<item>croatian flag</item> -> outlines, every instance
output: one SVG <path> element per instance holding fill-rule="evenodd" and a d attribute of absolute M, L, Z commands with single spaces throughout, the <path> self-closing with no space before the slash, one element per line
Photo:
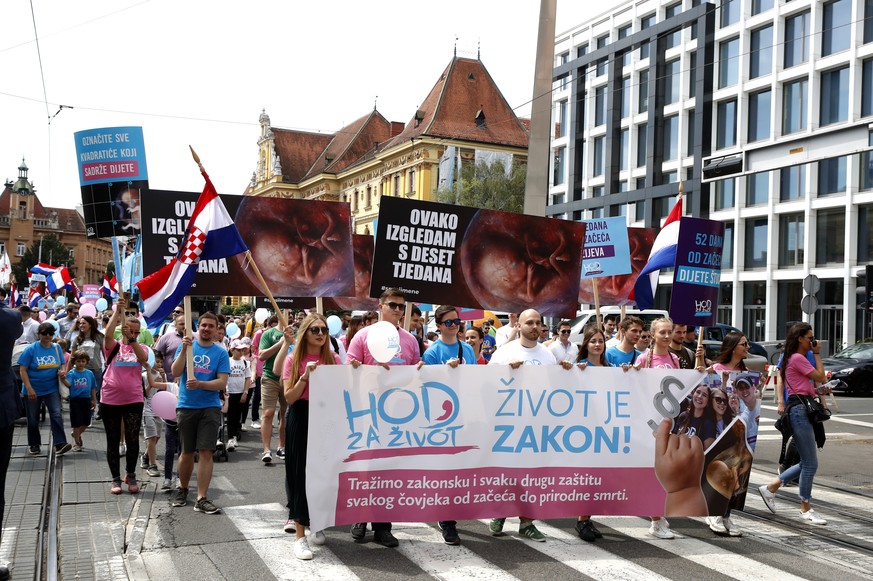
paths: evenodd
<path fill-rule="evenodd" d="M 41 274 L 46 277 L 46 285 L 48 292 L 53 293 L 66 287 L 71 289 L 72 278 L 68 270 L 65 266 L 55 267 L 44 263 L 40 263 L 30 269 L 30 273 Z"/>
<path fill-rule="evenodd" d="M 9 299 L 10 303 L 10 307 L 14 308 L 21 305 L 21 297 L 19 292 L 17 288 L 17 285 L 13 284 L 10 288 L 10 294 Z"/>
<path fill-rule="evenodd" d="M 101 294 L 105 297 L 109 299 L 113 299 L 117 298 L 118 291 L 116 278 L 113 276 L 111 280 L 108 277 L 108 273 L 104 275 L 103 284 L 101 290 Z"/>
<path fill-rule="evenodd" d="M 682 213 L 682 199 L 680 194 L 674 206 L 657 236 L 652 247 L 648 261 L 639 274 L 629 298 L 635 301 L 640 310 L 651 309 L 654 305 L 654 294 L 657 287 L 660 269 L 675 267 L 680 221 Z"/>
<path fill-rule="evenodd" d="M 35 309 L 38 305 L 39 301 L 43 298 L 41 293 L 39 291 L 38 287 L 31 287 L 29 291 L 28 306 Z"/>
<path fill-rule="evenodd" d="M 148 326 L 154 327 L 162 323 L 188 292 L 194 280 L 200 260 L 226 258 L 248 250 L 234 223 L 220 199 L 208 175 L 201 169 L 206 182 L 203 192 L 199 198 L 189 222 L 185 237 L 185 241 L 176 257 L 158 271 L 142 279 L 136 283 L 144 304 L 143 314 Z"/>

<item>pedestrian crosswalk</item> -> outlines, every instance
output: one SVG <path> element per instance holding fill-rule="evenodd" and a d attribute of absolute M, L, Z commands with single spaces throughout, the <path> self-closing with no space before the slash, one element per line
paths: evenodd
<path fill-rule="evenodd" d="M 873 578 L 873 499 L 821 487 L 815 490 L 818 511 L 829 520 L 827 528 L 802 524 L 797 518 L 796 489 L 782 489 L 777 516 L 772 518 L 759 498 L 750 494 L 745 512 L 735 511 L 731 518 L 746 533 L 740 538 L 716 537 L 701 518 L 670 518 L 676 540 L 659 540 L 648 535 L 649 518 L 638 517 L 594 516 L 604 538 L 590 544 L 579 539 L 573 528 L 574 517 L 536 523 L 549 540 L 537 544 L 517 536 L 518 519 L 507 518 L 505 537 L 493 538 L 488 531 L 488 520 L 459 522 L 462 545 L 446 546 L 436 523 L 394 523 L 393 532 L 400 542 L 398 549 L 385 549 L 372 542 L 354 543 L 345 525 L 327 530 L 327 544 L 320 546 L 310 543 L 315 558 L 309 562 L 295 559 L 292 548 L 293 536 L 281 530 L 288 511 L 278 502 L 224 507 L 224 516 L 205 521 L 217 525 L 223 520 L 235 529 L 234 542 L 224 543 L 219 551 L 250 561 L 251 579 L 267 571 L 275 578 L 328 580 L 429 578 L 450 581 L 476 579 L 503 581 L 534 578 L 623 580 L 714 579 L 771 580 L 822 579 L 842 581 Z M 168 570 L 167 539 L 152 547 L 144 546 L 141 555 L 147 570 Z M 216 566 L 214 571 L 200 568 L 204 578 L 240 578 Z M 755 469 L 751 490 L 771 476 Z M 211 566 L 217 560 L 212 557 L 203 561 Z"/>

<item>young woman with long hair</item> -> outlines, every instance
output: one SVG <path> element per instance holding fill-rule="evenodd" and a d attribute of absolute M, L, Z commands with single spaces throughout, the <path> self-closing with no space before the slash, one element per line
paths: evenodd
<path fill-rule="evenodd" d="M 289 405 L 286 414 L 286 490 L 290 518 L 294 520 L 296 536 L 293 552 L 298 559 L 311 560 L 313 556 L 305 535 L 305 528 L 310 522 L 308 502 L 306 495 L 306 463 L 308 439 L 309 377 L 318 365 L 340 364 L 339 359 L 332 351 L 328 336 L 328 326 L 325 317 L 317 313 L 310 313 L 303 320 L 298 329 L 295 347 L 290 357 L 286 359 L 282 375 L 285 399 Z M 322 531 L 316 531 L 313 543 L 320 545 L 326 541 Z"/>

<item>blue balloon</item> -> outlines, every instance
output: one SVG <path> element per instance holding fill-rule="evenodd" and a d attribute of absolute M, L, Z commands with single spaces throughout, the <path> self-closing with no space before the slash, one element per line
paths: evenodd
<path fill-rule="evenodd" d="M 55 306 L 64 306 L 66 303 L 66 298 L 62 296 L 58 296 L 55 300 Z"/>
<path fill-rule="evenodd" d="M 146 348 L 148 352 L 148 364 L 149 368 L 153 368 L 155 364 L 155 353 L 153 349 L 146 347 Z"/>
<path fill-rule="evenodd" d="M 233 323 L 229 323 L 226 327 L 225 330 L 226 335 L 231 339 L 235 339 L 241 335 L 241 330 L 237 324 Z"/>
<path fill-rule="evenodd" d="M 108 303 L 106 299 L 105 298 L 101 298 L 96 301 L 95 306 L 96 310 L 99 312 L 105 311 L 108 307 Z"/>
<path fill-rule="evenodd" d="M 54 328 L 55 332 L 55 338 L 60 338 L 59 335 L 60 331 L 60 327 L 57 321 L 53 319 L 48 319 L 44 322 L 47 322 L 51 324 Z"/>

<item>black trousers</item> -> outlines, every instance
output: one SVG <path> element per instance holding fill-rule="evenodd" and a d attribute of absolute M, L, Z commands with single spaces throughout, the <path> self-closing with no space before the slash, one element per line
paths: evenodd
<path fill-rule="evenodd" d="M 8 426 L 0 429 L 0 537 L 2 537 L 2 527 L 4 523 L 5 507 L 5 491 L 6 475 L 10 460 L 13 442 L 14 424 Z"/>

